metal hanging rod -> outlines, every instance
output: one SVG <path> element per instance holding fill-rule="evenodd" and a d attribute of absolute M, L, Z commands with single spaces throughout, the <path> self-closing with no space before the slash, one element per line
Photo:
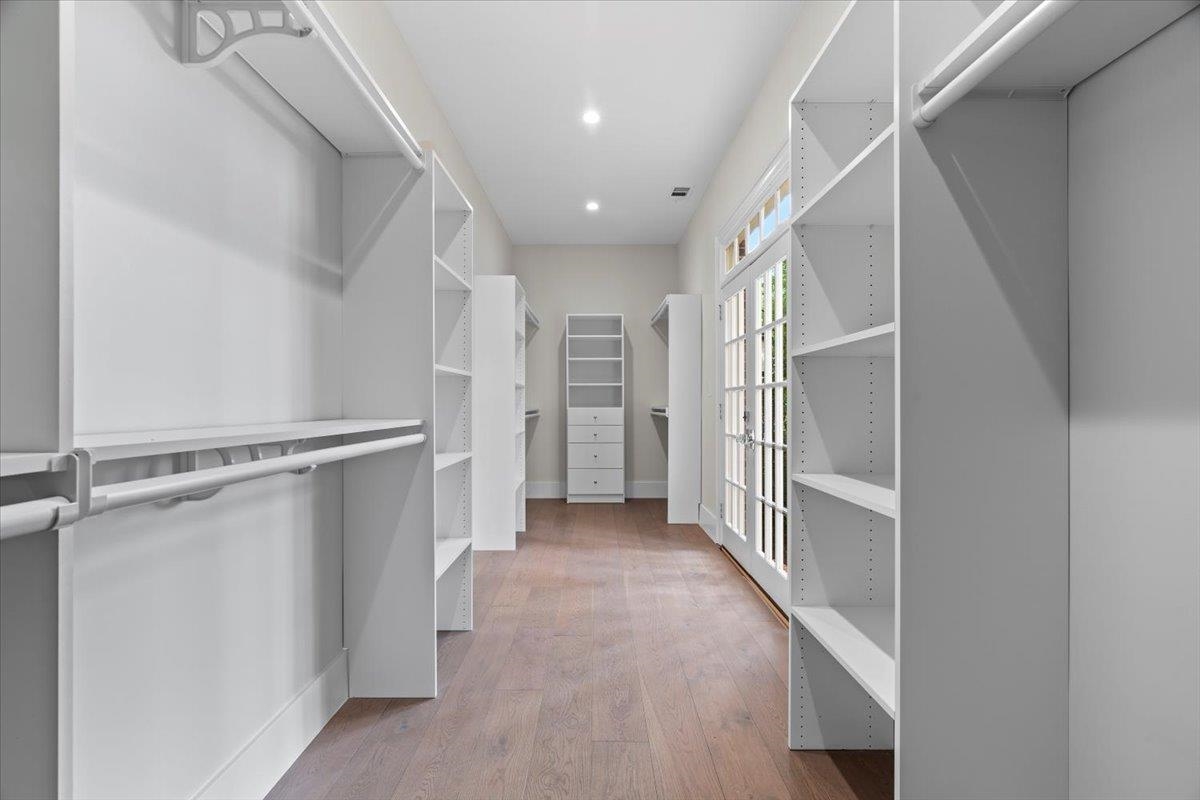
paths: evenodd
<path fill-rule="evenodd" d="M 967 94 L 1005 62 L 1075 6 L 1080 0 L 1045 0 L 931 97 L 913 112 L 912 121 L 917 128 L 927 128 L 948 108 Z"/>
<path fill-rule="evenodd" d="M 194 471 L 80 489 L 82 502 L 59 496 L 0 506 L 0 540 L 45 531 L 71 524 L 78 519 L 108 511 L 206 492 L 226 486 L 286 472 L 300 470 L 333 462 L 422 444 L 428 439 L 425 433 L 419 433 L 330 447 L 311 451 Z M 82 451 L 75 454 L 82 464 L 90 465 L 90 453 Z M 80 473 L 90 478 L 90 468 Z"/>

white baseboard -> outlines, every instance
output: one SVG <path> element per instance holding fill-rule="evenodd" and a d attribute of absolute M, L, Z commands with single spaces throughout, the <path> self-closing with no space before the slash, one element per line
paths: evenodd
<path fill-rule="evenodd" d="M 718 532 L 719 530 L 717 517 L 701 503 L 699 506 L 699 525 L 715 543 L 720 544 Z"/>
<path fill-rule="evenodd" d="M 626 483 L 626 498 L 667 498 L 667 481 L 635 481 Z"/>
<path fill-rule="evenodd" d="M 317 676 L 282 708 L 223 766 L 193 795 L 193 800 L 233 800 L 237 798 L 263 798 L 348 698 L 348 667 L 347 652 L 344 648 Z"/>
<path fill-rule="evenodd" d="M 532 499 L 560 499 L 565 498 L 566 494 L 565 489 L 565 483 L 558 481 L 527 481 L 526 488 L 526 497 Z"/>
<path fill-rule="evenodd" d="M 528 481 L 526 485 L 526 497 L 532 499 L 562 499 L 566 497 L 566 483 L 559 481 Z M 667 494 L 667 481 L 635 481 L 625 483 L 625 494 L 627 498 L 665 498 Z"/>

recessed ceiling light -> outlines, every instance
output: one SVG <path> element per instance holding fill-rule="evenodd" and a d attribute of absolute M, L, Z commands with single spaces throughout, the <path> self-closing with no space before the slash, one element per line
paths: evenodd
<path fill-rule="evenodd" d="M 594 109 L 586 109 L 582 116 L 582 120 L 585 124 L 592 125 L 598 124 L 601 118 L 599 112 Z"/>
<path fill-rule="evenodd" d="M 587 211 L 591 212 L 595 212 L 599 210 L 599 203 L 595 201 L 588 201 L 585 207 Z"/>

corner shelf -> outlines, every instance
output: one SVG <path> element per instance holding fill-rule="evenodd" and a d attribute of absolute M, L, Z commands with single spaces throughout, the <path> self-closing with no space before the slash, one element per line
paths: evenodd
<path fill-rule="evenodd" d="M 455 271 L 438 256 L 434 254 L 435 274 L 435 289 L 439 291 L 472 292 L 472 285 Z"/>
<path fill-rule="evenodd" d="M 74 446 L 90 450 L 95 460 L 101 461 L 279 442 L 363 433 L 418 428 L 425 424 L 422 419 L 333 419 L 301 422 L 105 433 L 75 435 Z"/>
<path fill-rule="evenodd" d="M 893 143 L 895 127 L 894 121 L 827 184 L 792 220 L 792 225 L 893 225 L 893 184 L 894 162 Z"/>
<path fill-rule="evenodd" d="M 791 353 L 793 358 L 806 357 L 893 357 L 895 346 L 895 323 L 888 323 L 864 330 L 798 348 Z"/>
<path fill-rule="evenodd" d="M 844 474 L 797 473 L 792 476 L 793 481 L 860 507 L 894 519 L 895 515 L 895 503 L 894 476 L 889 474 Z"/>
<path fill-rule="evenodd" d="M 435 454 L 434 463 L 435 472 L 446 469 L 471 458 L 472 454 L 469 450 L 459 452 L 448 452 Z"/>
<path fill-rule="evenodd" d="M 894 648 L 895 610 L 893 606 L 793 606 L 791 616 L 810 633 L 890 717 L 895 718 L 895 652 Z"/>
<path fill-rule="evenodd" d="M 435 543 L 435 579 L 440 578 L 449 568 L 471 545 L 471 539 L 467 537 L 438 538 Z"/>
<path fill-rule="evenodd" d="M 449 376 L 471 378 L 471 371 L 439 364 L 435 364 L 434 367 L 435 374 L 441 376 Z"/>

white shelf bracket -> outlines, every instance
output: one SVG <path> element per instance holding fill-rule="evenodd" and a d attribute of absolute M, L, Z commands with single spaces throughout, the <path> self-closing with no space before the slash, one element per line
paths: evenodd
<path fill-rule="evenodd" d="M 216 66 L 237 51 L 242 42 L 260 35 L 279 35 L 302 38 L 312 34 L 312 27 L 299 24 L 282 0 L 181 0 L 180 60 L 185 66 L 202 67 Z M 214 47 L 202 52 L 200 47 L 201 21 L 219 39 Z"/>

